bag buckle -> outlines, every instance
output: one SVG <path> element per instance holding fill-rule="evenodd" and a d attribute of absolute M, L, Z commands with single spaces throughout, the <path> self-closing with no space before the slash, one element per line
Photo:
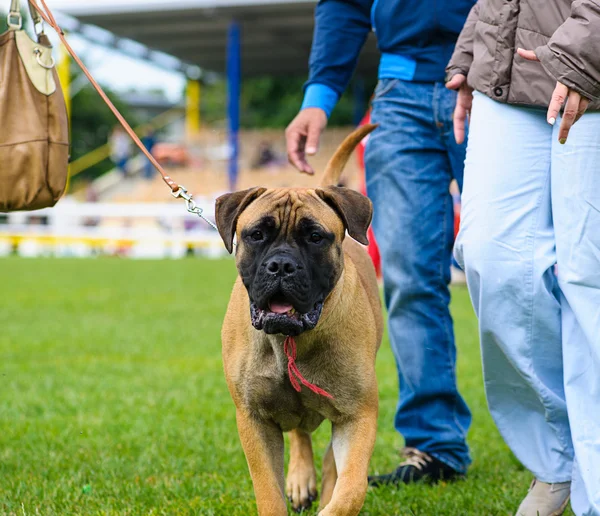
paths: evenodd
<path fill-rule="evenodd" d="M 16 30 L 20 30 L 22 27 L 22 22 L 23 22 L 21 14 L 17 12 L 10 12 L 7 16 L 7 24 L 9 28 L 9 29 Z"/>
<path fill-rule="evenodd" d="M 38 37 L 45 33 L 45 27 L 43 21 L 40 21 L 34 24 L 34 31 L 36 35 Z"/>

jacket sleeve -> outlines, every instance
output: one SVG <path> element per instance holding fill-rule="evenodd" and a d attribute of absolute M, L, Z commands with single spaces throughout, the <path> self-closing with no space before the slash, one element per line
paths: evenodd
<path fill-rule="evenodd" d="M 571 15 L 555 32 L 547 45 L 536 48 L 535 53 L 546 70 L 557 80 L 586 97 L 590 99 L 600 99 L 600 0 L 575 0 L 572 4 Z"/>
<path fill-rule="evenodd" d="M 371 8 L 374 0 L 319 0 L 315 13 L 315 28 L 309 65 L 310 69 L 309 81 L 305 84 L 305 99 L 302 107 L 321 107 L 329 115 L 350 81 L 356 66 L 360 52 L 371 29 Z"/>
<path fill-rule="evenodd" d="M 485 0 L 479 0 L 472 8 L 458 39 L 453 55 L 446 69 L 446 81 L 449 81 L 454 75 L 461 74 L 467 76 L 473 60 L 473 44 L 476 24 L 479 19 L 480 3 Z"/>

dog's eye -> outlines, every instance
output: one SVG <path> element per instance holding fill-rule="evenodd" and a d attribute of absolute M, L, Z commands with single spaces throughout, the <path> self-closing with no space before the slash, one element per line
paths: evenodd
<path fill-rule="evenodd" d="M 257 230 L 250 235 L 252 240 L 256 242 L 263 240 L 263 234 L 261 231 Z"/>
<path fill-rule="evenodd" d="M 321 242 L 323 239 L 323 238 L 319 233 L 313 232 L 310 236 L 309 238 L 310 242 L 317 244 Z"/>

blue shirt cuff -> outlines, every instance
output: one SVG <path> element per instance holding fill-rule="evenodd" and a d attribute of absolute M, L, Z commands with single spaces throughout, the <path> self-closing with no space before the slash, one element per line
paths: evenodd
<path fill-rule="evenodd" d="M 338 93 L 328 86 L 323 84 L 313 83 L 306 88 L 304 99 L 301 109 L 312 108 L 321 108 L 326 114 L 328 119 L 338 101 L 339 97 Z"/>

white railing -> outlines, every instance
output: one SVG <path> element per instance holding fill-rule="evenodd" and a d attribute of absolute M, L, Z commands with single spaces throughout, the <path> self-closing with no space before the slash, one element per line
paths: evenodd
<path fill-rule="evenodd" d="M 136 204 L 114 203 L 79 203 L 67 198 L 60 201 L 54 208 L 31 212 L 17 212 L 6 214 L 6 223 L 0 223 L 0 256 L 15 254 L 26 257 L 47 256 L 64 256 L 87 257 L 104 254 L 140 258 L 181 258 L 191 254 L 212 257 L 221 257 L 227 254 L 218 233 L 198 217 L 187 212 L 184 203 L 140 203 Z M 204 215 L 214 221 L 214 198 L 197 198 L 197 204 L 205 210 Z"/>

